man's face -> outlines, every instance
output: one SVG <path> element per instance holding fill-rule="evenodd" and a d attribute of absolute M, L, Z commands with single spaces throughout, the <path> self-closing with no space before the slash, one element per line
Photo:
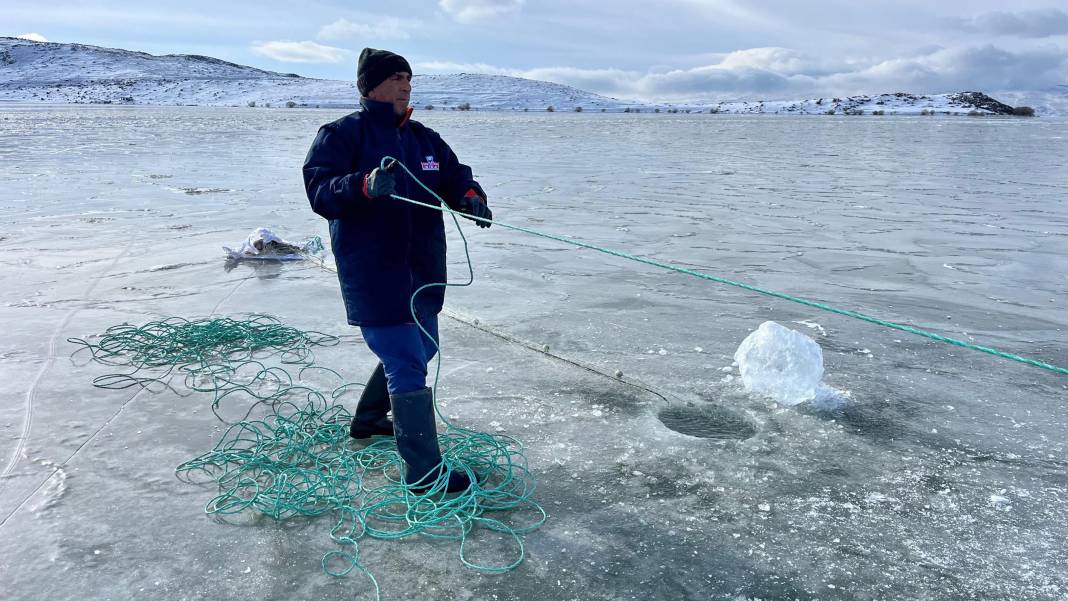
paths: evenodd
<path fill-rule="evenodd" d="M 406 112 L 409 105 L 411 93 L 411 74 L 406 72 L 396 72 L 368 93 L 368 98 L 375 101 L 392 103 L 396 114 L 400 116 Z"/>

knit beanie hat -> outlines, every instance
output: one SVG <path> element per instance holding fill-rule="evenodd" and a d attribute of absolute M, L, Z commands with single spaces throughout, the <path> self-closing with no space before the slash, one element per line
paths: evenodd
<path fill-rule="evenodd" d="M 389 51 L 370 48 L 364 48 L 359 56 L 357 68 L 357 86 L 361 96 L 366 97 L 368 93 L 396 72 L 402 72 L 413 73 L 409 64 L 402 56 Z"/>

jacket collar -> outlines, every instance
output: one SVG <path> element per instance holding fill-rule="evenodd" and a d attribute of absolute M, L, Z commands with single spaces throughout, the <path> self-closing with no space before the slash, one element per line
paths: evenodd
<path fill-rule="evenodd" d="M 394 112 L 392 103 L 375 101 L 365 97 L 361 97 L 360 102 L 361 106 L 366 117 L 377 123 L 388 126 L 400 128 L 406 125 L 413 111 L 412 107 L 409 107 L 404 115 L 398 117 Z"/>

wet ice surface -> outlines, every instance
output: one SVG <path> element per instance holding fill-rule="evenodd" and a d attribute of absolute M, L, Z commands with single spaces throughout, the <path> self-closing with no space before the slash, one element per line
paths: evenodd
<path fill-rule="evenodd" d="M 1065 377 L 739 290 L 502 230 L 468 228 L 477 283 L 449 291 L 449 309 L 468 321 L 608 374 L 601 376 L 446 318 L 441 398 L 458 423 L 523 439 L 550 522 L 527 538 L 528 559 L 515 573 L 481 576 L 460 565 L 453 545 L 419 541 L 367 544 L 365 558 L 388 598 L 551 599 L 1062 599 L 1068 592 Z M 1 375 L 8 384 L 0 405 L 0 590 L 12 598 L 369 598 L 365 580 L 322 576 L 318 560 L 330 547 L 326 521 L 225 525 L 202 515 L 211 490 L 177 482 L 173 468 L 210 448 L 222 432 L 203 398 L 92 389 L 90 381 L 107 368 L 69 359 L 66 338 L 163 317 L 269 311 L 294 326 L 349 335 L 321 360 L 355 380 L 371 371 L 371 357 L 344 323 L 334 275 L 309 265 L 225 265 L 219 247 L 262 225 L 292 240 L 326 233 L 325 223 L 308 211 L 298 168 L 318 125 L 341 114 L 331 111 L 76 107 L 0 111 Z M 1068 121 L 1056 120 L 433 113 L 422 114 L 476 170 L 500 219 L 852 309 L 1062 365 L 1067 365 Z M 786 408 L 744 391 L 731 357 L 743 337 L 767 319 L 809 334 L 824 350 L 825 383 L 850 395 L 838 409 Z M 450 267 L 457 281 L 465 272 L 458 238 L 451 234 Z"/>

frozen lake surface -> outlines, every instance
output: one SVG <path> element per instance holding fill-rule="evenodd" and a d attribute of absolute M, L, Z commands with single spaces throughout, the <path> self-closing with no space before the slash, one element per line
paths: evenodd
<path fill-rule="evenodd" d="M 440 397 L 457 423 L 522 439 L 549 521 L 526 538 L 527 559 L 515 572 L 484 576 L 462 566 L 451 543 L 426 540 L 368 543 L 363 560 L 382 585 L 383 599 L 1068 599 L 1068 377 L 797 305 L 497 228 L 482 231 L 465 223 L 477 282 L 448 293 Z M 309 264 L 225 265 L 221 247 L 238 245 L 253 227 L 265 226 L 291 241 L 328 233 L 303 196 L 300 166 L 318 126 L 344 113 L 321 110 L 0 106 L 0 313 L 5 328 L 0 347 L 0 590 L 4 599 L 373 599 L 361 576 L 333 579 L 319 570 L 333 520 L 223 524 L 202 514 L 214 491 L 177 481 L 173 468 L 213 447 L 223 430 L 203 397 L 92 388 L 108 368 L 74 357 L 66 338 L 90 336 L 122 322 L 267 312 L 296 327 L 345 335 L 320 361 L 361 382 L 374 365 L 355 328 L 346 327 L 335 275 Z M 541 114 L 421 112 L 415 116 L 440 132 L 487 189 L 496 218 L 873 315 L 1063 366 L 1068 363 L 1068 119 Z M 850 394 L 841 408 L 786 407 L 746 393 L 731 362 L 740 341 L 767 319 L 806 332 L 823 347 L 826 385 Z M 458 281 L 467 273 L 459 238 L 450 231 L 450 271 Z"/>

